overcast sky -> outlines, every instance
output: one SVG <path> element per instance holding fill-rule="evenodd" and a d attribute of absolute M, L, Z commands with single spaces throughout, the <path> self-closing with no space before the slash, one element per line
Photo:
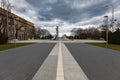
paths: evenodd
<path fill-rule="evenodd" d="M 18 15 L 34 23 L 36 27 L 47 27 L 53 34 L 55 31 L 55 26 L 59 26 L 60 28 L 60 35 L 65 34 L 69 34 L 71 29 L 73 28 L 77 28 L 81 27 L 84 28 L 92 26 L 98 26 L 103 23 L 103 16 L 108 15 L 110 18 L 111 16 L 111 6 L 107 7 L 104 6 L 114 4 L 115 12 L 115 16 L 118 20 L 120 17 L 119 18 L 120 12 L 120 0 L 10 0 L 13 7 L 11 11 Z"/>

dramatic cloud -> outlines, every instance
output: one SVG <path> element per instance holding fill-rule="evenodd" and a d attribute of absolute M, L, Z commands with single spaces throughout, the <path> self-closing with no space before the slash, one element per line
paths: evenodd
<path fill-rule="evenodd" d="M 33 22 L 34 23 L 36 27 L 46 27 L 48 29 L 53 33 L 55 33 L 55 25 L 56 26 L 60 26 L 60 34 L 69 34 L 72 28 L 77 28 L 81 27 L 84 28 L 92 26 L 96 26 L 96 27 L 103 23 L 103 16 L 108 15 L 111 19 L 111 6 L 110 6 L 112 3 L 115 9 L 115 17 L 119 19 L 120 19 L 119 14 L 120 16 L 120 1 L 118 0 L 11 0 L 11 4 L 14 6 L 12 10 L 14 13 L 28 20 Z M 105 6 L 110 5 L 107 7 Z M 54 30 L 52 30 L 53 28 Z"/>

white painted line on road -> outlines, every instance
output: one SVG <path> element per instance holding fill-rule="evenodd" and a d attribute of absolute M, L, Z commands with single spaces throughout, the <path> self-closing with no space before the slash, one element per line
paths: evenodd
<path fill-rule="evenodd" d="M 59 41 L 59 48 L 58 59 L 57 72 L 56 80 L 64 80 L 64 76 L 63 67 L 62 55 L 61 48 L 61 41 Z"/>

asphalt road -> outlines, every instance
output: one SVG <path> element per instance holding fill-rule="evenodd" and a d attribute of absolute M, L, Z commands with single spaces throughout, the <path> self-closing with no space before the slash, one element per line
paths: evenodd
<path fill-rule="evenodd" d="M 27 46 L 21 47 L 14 49 L 8 50 L 3 52 L 2 50 L 0 53 L 0 80 L 31 80 L 33 76 L 34 76 L 37 71 L 48 55 L 53 47 L 54 47 L 55 44 L 51 43 L 42 43 L 40 44 L 35 44 Z"/>
<path fill-rule="evenodd" d="M 66 43 L 67 48 L 68 48 L 75 59 L 81 67 L 89 79 L 90 80 L 120 80 L 120 52 L 112 50 L 99 47 L 97 47 L 85 44 L 75 43 L 71 44 L 73 43 Z"/>

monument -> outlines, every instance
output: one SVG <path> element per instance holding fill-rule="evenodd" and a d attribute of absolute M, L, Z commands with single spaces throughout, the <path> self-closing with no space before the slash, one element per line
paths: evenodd
<path fill-rule="evenodd" d="M 56 40 L 60 39 L 59 38 L 59 27 L 57 25 L 56 30 Z"/>

